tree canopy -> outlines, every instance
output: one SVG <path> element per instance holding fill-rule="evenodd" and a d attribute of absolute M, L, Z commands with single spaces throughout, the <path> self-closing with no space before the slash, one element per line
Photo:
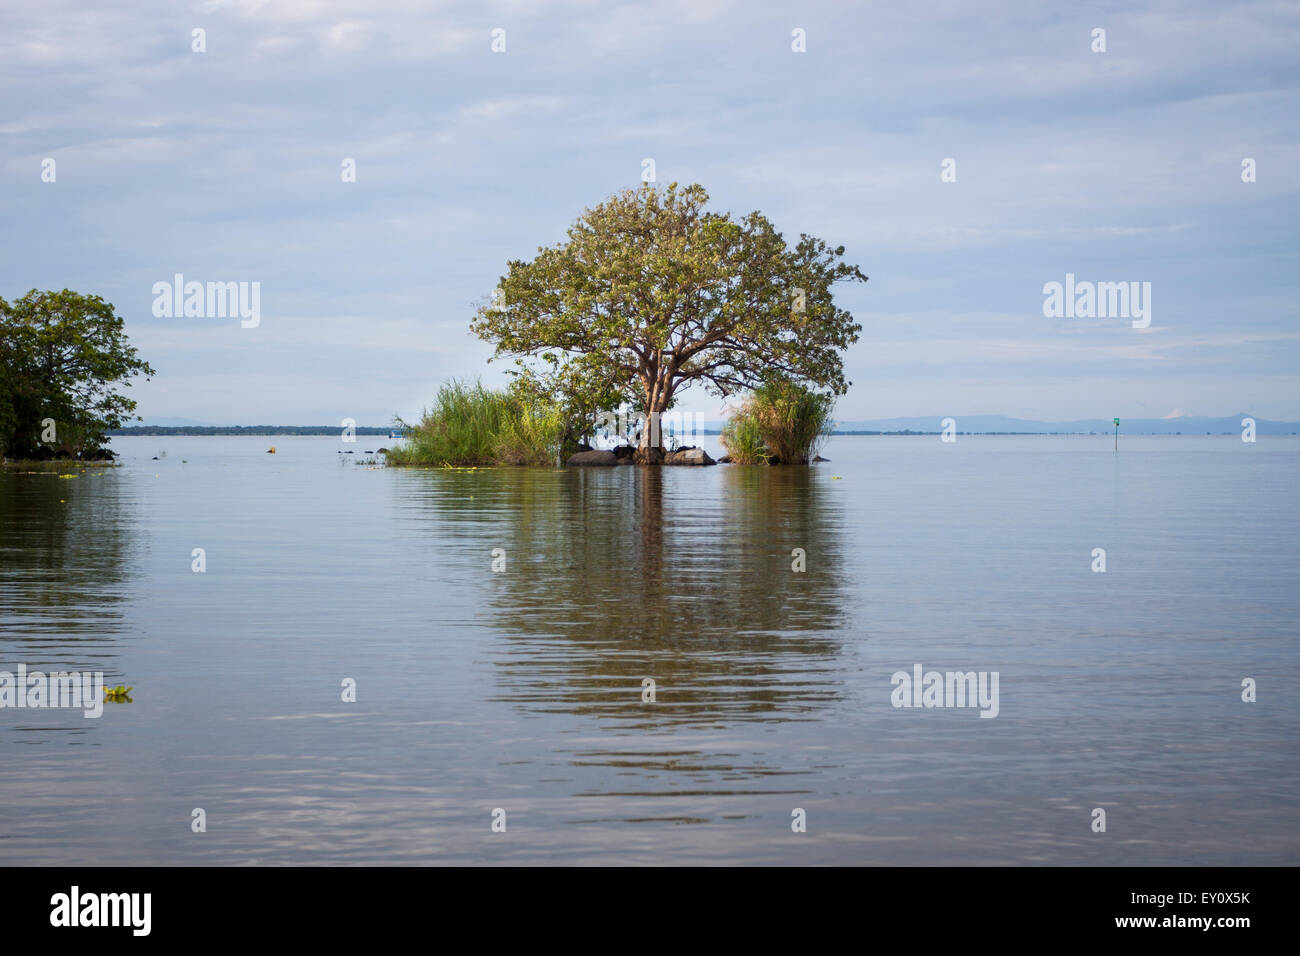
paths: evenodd
<path fill-rule="evenodd" d="M 496 346 L 496 357 L 513 356 L 520 365 L 586 406 L 616 398 L 632 400 L 645 414 L 665 412 L 682 389 L 697 383 L 719 398 L 754 389 L 771 380 L 793 381 L 839 396 L 847 390 L 841 352 L 857 340 L 861 326 L 833 301 L 832 286 L 839 281 L 867 281 L 858 267 L 843 261 L 844 250 L 803 233 L 792 247 L 759 211 L 736 220 L 730 214 L 706 211 L 708 196 L 702 185 L 646 186 L 624 190 L 581 214 L 568 231 L 568 241 L 540 249 L 533 261 L 510 260 L 495 299 L 478 309 L 471 330 Z"/>
<path fill-rule="evenodd" d="M 82 295 L 66 289 L 59 292 L 33 290 L 11 303 L 0 297 L 0 453 L 8 458 L 41 459 L 56 457 L 106 457 L 107 431 L 120 428 L 137 404 L 115 390 L 136 375 L 154 375 L 154 371 L 126 341 L 123 319 L 100 296 Z"/>

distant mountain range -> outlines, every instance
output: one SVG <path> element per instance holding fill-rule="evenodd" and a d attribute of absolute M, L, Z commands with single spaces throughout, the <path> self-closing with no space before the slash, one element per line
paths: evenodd
<path fill-rule="evenodd" d="M 998 434 L 1065 434 L 1114 433 L 1113 419 L 1089 419 L 1059 422 L 1047 422 L 1014 418 L 998 415 L 946 416 L 898 418 L 861 421 L 836 421 L 835 431 L 839 433 L 867 432 L 876 433 L 894 433 L 907 432 L 937 434 L 943 430 L 942 420 L 947 417 L 954 418 L 957 433 Z M 1120 434 L 1174 435 L 1241 434 L 1242 420 L 1250 416 L 1242 414 L 1225 417 L 1182 416 L 1153 419 L 1121 419 Z M 1266 435 L 1287 435 L 1300 433 L 1300 423 L 1268 420 L 1256 418 L 1256 433 Z"/>

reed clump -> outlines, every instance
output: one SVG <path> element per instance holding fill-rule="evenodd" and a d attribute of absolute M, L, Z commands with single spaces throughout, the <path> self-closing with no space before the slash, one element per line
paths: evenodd
<path fill-rule="evenodd" d="M 428 466 L 555 465 L 560 455 L 566 431 L 566 423 L 560 409 L 517 391 L 490 389 L 478 382 L 470 383 L 453 380 L 440 388 L 430 408 L 425 409 L 419 423 L 396 422 L 405 433 L 403 442 L 388 450 L 387 464 L 401 466 Z"/>
<path fill-rule="evenodd" d="M 831 432 L 834 397 L 813 391 L 794 382 L 778 381 L 766 384 L 755 390 L 726 423 L 721 434 L 721 441 L 734 464 L 807 464 L 816 456 Z"/>

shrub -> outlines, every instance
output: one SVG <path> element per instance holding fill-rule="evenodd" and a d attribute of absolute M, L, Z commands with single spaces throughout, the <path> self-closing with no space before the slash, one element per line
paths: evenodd
<path fill-rule="evenodd" d="M 830 433 L 834 400 L 832 396 L 820 394 L 794 382 L 774 381 L 758 388 L 724 427 L 721 441 L 734 462 L 742 464 L 758 463 L 773 457 L 786 464 L 806 464 L 815 456 Z"/>
<path fill-rule="evenodd" d="M 497 440 L 496 457 L 498 463 L 513 465 L 555 465 L 562 452 L 561 446 L 566 436 L 567 424 L 559 409 L 551 406 L 529 404 L 514 395 L 507 396 L 507 405 Z"/>
<path fill-rule="evenodd" d="M 747 402 L 725 423 L 720 436 L 721 442 L 734 463 L 739 464 L 754 464 L 765 463 L 767 451 L 761 435 L 757 418 L 752 411 L 752 400 Z"/>

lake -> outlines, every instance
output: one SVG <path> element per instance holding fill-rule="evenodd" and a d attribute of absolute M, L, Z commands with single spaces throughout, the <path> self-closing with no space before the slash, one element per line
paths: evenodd
<path fill-rule="evenodd" d="M 836 437 L 815 467 L 402 470 L 364 464 L 386 438 L 135 437 L 114 439 L 122 466 L 33 475 L 0 470 L 0 669 L 103 671 L 107 683 L 132 686 L 130 703 L 106 703 L 98 720 L 71 709 L 0 708 L 0 864 L 89 864 L 1297 864 L 1300 835 L 1300 514 L 1300 438 L 1122 437 L 1058 437 Z M 999 675 L 996 717 L 973 707 L 896 707 L 894 674 L 934 671 Z M 1256 682 L 1257 701 L 1242 701 L 1245 678 Z M 192 832 L 194 809 L 202 808 L 207 831 Z"/>

